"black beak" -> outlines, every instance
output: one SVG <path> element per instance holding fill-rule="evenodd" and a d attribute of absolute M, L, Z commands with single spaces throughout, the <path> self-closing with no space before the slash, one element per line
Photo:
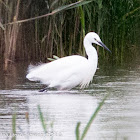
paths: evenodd
<path fill-rule="evenodd" d="M 106 46 L 103 42 L 99 41 L 98 42 L 103 48 L 107 50 L 111 53 L 111 52 Z"/>

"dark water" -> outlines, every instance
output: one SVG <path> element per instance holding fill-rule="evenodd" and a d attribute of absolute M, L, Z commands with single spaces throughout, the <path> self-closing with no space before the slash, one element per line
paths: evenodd
<path fill-rule="evenodd" d="M 95 110 L 99 103 L 107 93 L 111 93 L 92 125 L 85 139 L 88 140 L 140 140 L 140 72 L 139 57 L 137 57 L 129 63 L 127 62 L 122 65 L 116 67 L 109 64 L 102 66 L 100 63 L 100 69 L 98 69 L 95 76 L 92 84 L 90 84 L 89 88 L 82 91 L 78 90 L 78 88 L 68 92 L 48 91 L 49 92 L 39 93 L 38 90 L 43 87 L 38 83 L 29 82 L 25 77 L 28 64 L 22 63 L 18 63 L 12 66 L 11 70 L 8 74 L 4 74 L 2 70 L 0 74 L 0 139 L 10 140 L 13 134 L 12 131 L 12 115 L 16 112 L 16 130 L 17 134 L 16 136 L 17 140 L 42 140 L 46 139 L 51 140 L 75 140 L 75 130 L 77 122 L 81 121 L 80 130 L 81 132 Z M 46 125 L 48 132 L 45 136 L 41 122 L 39 116 L 38 105 L 40 105 L 42 111 L 45 119 Z M 29 113 L 29 121 L 28 123 L 26 117 Z"/>

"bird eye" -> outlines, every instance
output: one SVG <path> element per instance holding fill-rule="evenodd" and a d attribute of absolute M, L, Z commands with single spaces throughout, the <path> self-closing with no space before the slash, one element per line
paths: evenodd
<path fill-rule="evenodd" d="M 95 41 L 97 41 L 96 37 L 95 39 L 94 37 Z"/>

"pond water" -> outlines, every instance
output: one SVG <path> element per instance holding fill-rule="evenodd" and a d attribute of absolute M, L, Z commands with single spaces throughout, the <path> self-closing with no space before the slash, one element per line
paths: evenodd
<path fill-rule="evenodd" d="M 90 84 L 89 88 L 81 91 L 76 88 L 70 91 L 66 92 L 55 91 L 53 90 L 46 92 L 41 93 L 37 91 L 43 86 L 40 84 L 31 82 L 25 79 L 26 72 L 28 64 L 24 63 L 18 63 L 12 66 L 10 73 L 4 74 L 2 70 L 0 73 L 0 139 L 6 140 L 10 140 L 13 135 L 12 128 L 12 115 L 16 113 L 16 139 L 19 140 L 61 140 L 75 140 L 75 130 L 77 122 L 81 122 L 80 129 L 81 134 L 85 126 L 99 104 L 107 93 L 110 93 L 110 96 L 108 97 L 96 118 L 92 124 L 84 140 L 140 140 L 140 65 L 139 56 L 133 62 L 123 66 L 116 67 L 109 64 L 105 64 L 105 66 L 101 66 L 97 71 L 92 84 Z M 38 105 L 40 105 L 41 110 L 43 114 L 45 121 L 47 130 L 47 134 L 45 135 L 40 119 Z"/>

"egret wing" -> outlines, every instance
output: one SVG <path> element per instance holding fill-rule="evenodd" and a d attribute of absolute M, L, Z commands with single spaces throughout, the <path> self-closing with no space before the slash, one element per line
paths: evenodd
<path fill-rule="evenodd" d="M 76 55 L 73 56 L 70 56 L 62 58 L 59 59 L 49 63 L 45 64 L 41 64 L 37 66 L 29 68 L 29 72 L 27 76 L 28 79 L 34 81 L 40 81 L 44 84 L 50 85 L 48 84 L 52 83 L 55 79 L 55 81 L 60 81 L 65 80 L 71 75 L 77 71 L 73 69 L 78 68 L 76 67 L 81 66 L 87 63 L 87 59 L 84 57 Z"/>

